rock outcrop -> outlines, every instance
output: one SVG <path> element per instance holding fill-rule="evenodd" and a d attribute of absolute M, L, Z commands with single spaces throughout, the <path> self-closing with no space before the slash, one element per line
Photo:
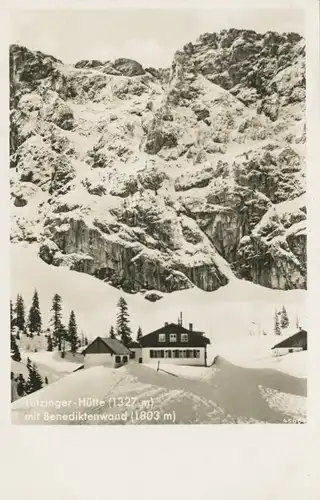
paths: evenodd
<path fill-rule="evenodd" d="M 170 292 L 194 286 L 210 291 L 224 285 L 235 276 L 272 288 L 306 288 L 306 209 L 303 200 L 305 189 L 304 165 L 305 151 L 305 41 L 297 34 L 258 33 L 244 30 L 224 30 L 219 33 L 204 34 L 194 43 L 188 43 L 175 54 L 171 68 L 162 69 L 144 68 L 139 62 L 123 58 L 114 61 L 82 60 L 73 66 L 47 55 L 14 45 L 10 49 L 10 152 L 12 212 L 12 242 L 23 241 L 38 243 L 40 257 L 50 265 L 63 266 L 93 275 L 129 292 L 143 292 L 148 300 L 159 300 L 162 292 Z"/>

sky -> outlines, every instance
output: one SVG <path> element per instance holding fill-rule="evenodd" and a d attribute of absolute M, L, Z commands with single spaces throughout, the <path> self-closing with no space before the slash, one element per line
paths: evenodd
<path fill-rule="evenodd" d="M 74 63 L 82 59 L 96 59 L 104 61 L 120 57 L 137 59 L 143 66 L 164 67 L 170 66 L 174 52 L 190 41 L 194 42 L 198 36 L 206 32 L 212 32 L 230 28 L 252 29 L 261 33 L 268 31 L 288 32 L 292 31 L 304 34 L 304 20 L 303 11 L 296 9 L 253 9 L 199 9 L 112 9 L 100 11 L 86 10 L 16 11 L 11 19 L 10 42 L 23 45 L 33 50 L 38 50 L 56 57 L 67 63 Z"/>

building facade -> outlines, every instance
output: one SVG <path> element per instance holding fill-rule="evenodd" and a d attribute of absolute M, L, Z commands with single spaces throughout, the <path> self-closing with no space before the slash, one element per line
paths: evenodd
<path fill-rule="evenodd" d="M 144 336 L 140 340 L 140 344 L 142 348 L 142 359 L 143 363 L 152 363 L 160 362 L 174 364 L 201 366 L 207 366 L 207 345 L 210 344 L 210 340 L 204 336 L 203 332 L 194 331 L 191 323 L 188 330 L 180 324 L 166 323 L 163 327 Z"/>
<path fill-rule="evenodd" d="M 142 362 L 142 349 L 139 342 L 137 341 L 131 341 L 128 345 L 128 347 L 131 352 L 130 358 L 135 360 L 138 362 Z"/>

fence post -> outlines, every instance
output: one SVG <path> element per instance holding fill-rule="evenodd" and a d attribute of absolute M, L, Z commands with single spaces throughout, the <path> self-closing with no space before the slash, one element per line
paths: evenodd
<path fill-rule="evenodd" d="M 159 362 L 158 360 L 157 371 L 159 371 L 160 360 Z"/>

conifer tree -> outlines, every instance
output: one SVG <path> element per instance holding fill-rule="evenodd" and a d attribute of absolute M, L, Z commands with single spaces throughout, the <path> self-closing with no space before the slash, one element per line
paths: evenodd
<path fill-rule="evenodd" d="M 26 393 L 26 382 L 22 374 L 20 373 L 17 379 L 17 392 L 20 397 L 24 396 Z"/>
<path fill-rule="evenodd" d="M 112 325 L 110 329 L 109 336 L 109 337 L 113 339 L 117 338 L 115 336 L 114 328 Z"/>
<path fill-rule="evenodd" d="M 142 331 L 141 326 L 138 327 L 137 336 L 137 341 L 139 342 L 142 336 Z"/>
<path fill-rule="evenodd" d="M 20 331 L 25 331 L 26 322 L 25 321 L 25 310 L 24 301 L 21 295 L 19 293 L 17 296 L 15 309 L 16 317 L 16 325 Z"/>
<path fill-rule="evenodd" d="M 12 303 L 10 300 L 10 342 L 11 358 L 15 361 L 19 362 L 21 361 L 21 357 L 18 345 L 17 346 L 16 338 L 13 333 L 13 310 Z"/>
<path fill-rule="evenodd" d="M 52 336 L 49 334 L 47 337 L 47 351 L 52 352 L 53 350 L 53 345 Z"/>
<path fill-rule="evenodd" d="M 117 305 L 118 309 L 117 317 L 116 332 L 117 336 L 120 337 L 121 342 L 126 346 L 132 341 L 131 334 L 131 330 L 129 324 L 129 316 L 127 303 L 123 297 L 120 297 Z"/>
<path fill-rule="evenodd" d="M 11 356 L 12 360 L 19 362 L 21 361 L 21 357 L 18 345 L 17 344 L 15 336 L 14 336 L 11 331 Z"/>
<path fill-rule="evenodd" d="M 68 333 L 65 327 L 62 324 L 60 331 L 61 349 L 61 357 L 63 358 L 65 357 L 66 347 L 66 342 L 68 334 Z"/>
<path fill-rule="evenodd" d="M 285 329 L 286 328 L 289 326 L 289 319 L 287 313 L 287 312 L 284 306 L 283 307 L 281 313 L 281 320 L 280 322 L 281 328 Z"/>
<path fill-rule="evenodd" d="M 40 335 L 42 324 L 41 314 L 40 310 L 38 293 L 36 289 L 33 296 L 32 303 L 32 304 L 30 308 L 28 319 L 28 327 L 30 334 L 32 334 L 36 333 Z"/>
<path fill-rule="evenodd" d="M 48 379 L 46 375 L 45 380 L 45 384 L 48 384 Z"/>
<path fill-rule="evenodd" d="M 74 355 L 79 345 L 79 339 L 77 331 L 77 326 L 75 314 L 73 310 L 72 310 L 70 314 L 69 322 L 68 327 L 68 340 L 70 344 L 71 351 Z"/>
<path fill-rule="evenodd" d="M 83 332 L 81 332 L 81 338 L 80 343 L 81 341 L 81 347 L 84 347 L 85 345 L 85 338 Z"/>
<path fill-rule="evenodd" d="M 50 322 L 52 326 L 53 330 L 53 340 L 54 346 L 58 348 L 59 351 L 61 351 L 62 343 L 63 326 L 62 323 L 62 300 L 60 294 L 55 294 L 53 298 L 51 312 L 52 310 L 52 316 Z"/>
<path fill-rule="evenodd" d="M 35 363 L 32 364 L 28 366 L 29 374 L 26 390 L 27 388 L 27 393 L 29 394 L 38 390 L 42 388 L 43 386 L 43 381 L 41 376 Z"/>
<path fill-rule="evenodd" d="M 13 307 L 11 299 L 10 302 L 10 330 L 12 333 L 14 326 L 13 311 Z"/>
<path fill-rule="evenodd" d="M 29 372 L 32 366 L 32 363 L 30 358 L 28 356 L 27 360 L 27 364 L 26 366 L 28 370 Z"/>
<path fill-rule="evenodd" d="M 277 335 L 281 335 L 281 331 L 279 321 L 279 317 L 277 311 L 275 312 L 274 323 L 274 333 Z"/>
<path fill-rule="evenodd" d="M 20 338 L 19 329 L 16 334 L 16 339 L 19 340 L 20 340 Z"/>

